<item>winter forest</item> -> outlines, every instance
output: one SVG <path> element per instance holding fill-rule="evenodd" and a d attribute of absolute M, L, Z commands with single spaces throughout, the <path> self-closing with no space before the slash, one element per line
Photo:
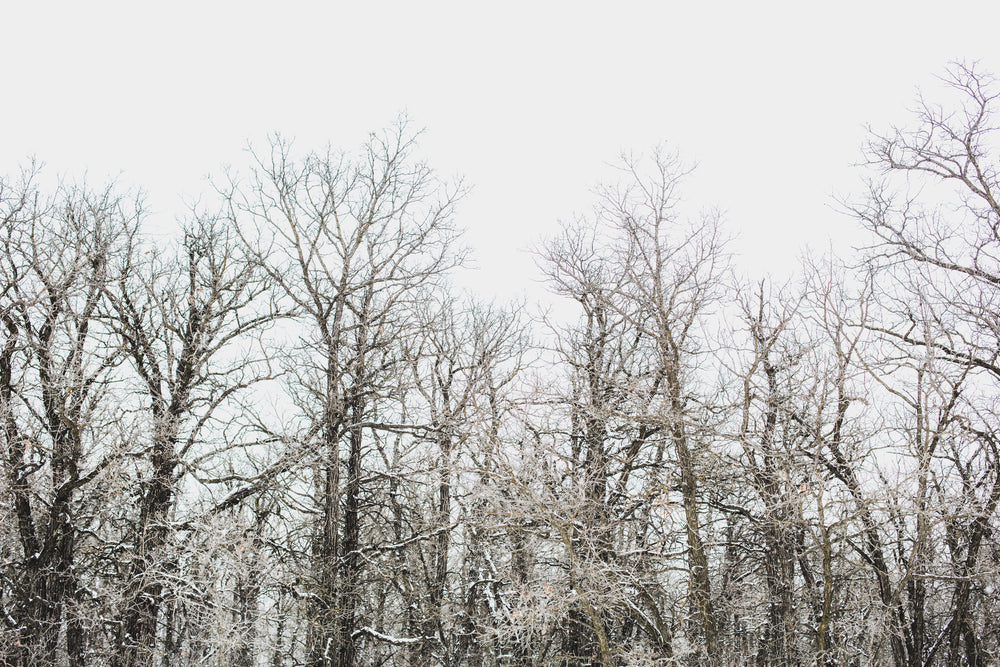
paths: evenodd
<path fill-rule="evenodd" d="M 536 245 L 538 304 L 489 302 L 455 286 L 450 275 L 468 259 L 460 233 L 463 186 L 441 178 L 415 154 L 420 135 L 406 120 L 375 134 L 361 148 L 311 150 L 278 137 L 253 152 L 253 168 L 220 172 L 174 239 L 151 233 L 141 192 L 66 178 L 52 188 L 32 164 L 0 180 L 0 525 L 0 664 L 15 666 L 357 666 L 992 665 L 1000 662 L 1000 199 L 999 82 L 982 67 L 955 64 L 944 72 L 955 102 L 919 98 L 897 127 L 873 130 L 858 157 L 860 191 L 840 204 L 845 221 L 865 230 L 867 242 L 851 256 L 811 255 L 791 282 L 749 279 L 732 267 L 732 233 L 721 215 L 685 212 L 686 159 L 664 147 L 621 158 L 617 180 L 597 189 L 594 206 Z"/>

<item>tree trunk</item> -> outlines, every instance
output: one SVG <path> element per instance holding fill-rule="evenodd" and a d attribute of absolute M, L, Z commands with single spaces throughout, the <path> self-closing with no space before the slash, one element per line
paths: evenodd
<path fill-rule="evenodd" d="M 698 508 L 698 488 L 694 457 L 690 450 L 683 418 L 683 401 L 679 376 L 679 360 L 675 354 L 671 354 L 670 367 L 667 373 L 667 387 L 670 410 L 669 431 L 678 459 L 682 500 L 685 516 L 685 530 L 689 552 L 688 556 L 693 607 L 703 632 L 708 659 L 713 662 L 718 661 L 719 653 L 717 624 L 711 594 L 707 556 L 701 536 Z"/>
<path fill-rule="evenodd" d="M 125 609 L 120 617 L 116 653 L 111 663 L 116 667 L 124 667 L 151 662 L 155 654 L 163 589 L 163 583 L 159 570 L 170 532 L 169 515 L 174 496 L 173 474 L 177 464 L 175 450 L 179 415 L 154 408 L 154 427 L 161 431 L 153 436 L 152 475 L 146 482 L 140 505 L 136 553 L 129 567 Z"/>

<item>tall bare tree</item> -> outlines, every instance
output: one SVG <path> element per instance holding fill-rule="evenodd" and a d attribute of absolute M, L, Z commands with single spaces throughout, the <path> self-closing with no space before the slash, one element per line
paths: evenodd
<path fill-rule="evenodd" d="M 300 364 L 303 391 L 297 400 L 307 410 L 309 425 L 302 438 L 317 449 L 315 501 L 319 515 L 313 549 L 309 651 L 311 665 L 354 665 L 362 591 L 361 586 L 366 457 L 391 385 L 404 364 L 394 343 L 410 335 L 411 311 L 419 294 L 462 260 L 451 216 L 462 190 L 440 182 L 425 164 L 414 158 L 415 137 L 402 120 L 394 128 L 373 136 L 356 157 L 332 153 L 310 153 L 297 162 L 288 143 L 276 138 L 268 152 L 260 155 L 246 185 L 231 192 L 232 213 L 241 219 L 242 236 L 298 315 L 303 328 Z"/>
<path fill-rule="evenodd" d="M 709 432 L 694 373 L 698 356 L 706 350 L 702 338 L 707 312 L 718 295 L 726 263 L 715 215 L 687 219 L 679 210 L 678 185 L 685 173 L 675 156 L 657 151 L 647 163 L 625 159 L 622 185 L 603 188 L 593 219 L 567 229 L 543 251 L 543 268 L 555 292 L 576 302 L 582 310 L 579 323 L 561 334 L 556 351 L 569 370 L 568 425 L 569 442 L 565 456 L 573 474 L 569 478 L 584 503 L 563 526 L 571 585 L 581 604 L 570 617 L 565 651 L 577 660 L 612 664 L 620 643 L 637 629 L 663 658 L 671 656 L 671 624 L 664 619 L 673 616 L 662 593 L 662 563 L 648 556 L 651 551 L 667 551 L 667 541 L 656 535 L 658 507 L 678 488 L 683 508 L 691 608 L 706 656 L 718 658 L 717 624 L 713 608 L 708 557 L 701 522 L 699 479 L 704 477 Z M 628 618 L 627 623 L 611 623 L 611 619 Z M 637 555 L 623 561 L 621 552 Z"/>
<path fill-rule="evenodd" d="M 111 187 L 102 191 L 62 186 L 50 200 L 33 186 L 34 172 L 27 172 L 22 183 L 0 182 L 2 213 L 2 295 L 0 305 L 4 339 L 0 360 L 0 386 L 5 480 L 3 502 L 10 504 L 17 527 L 20 551 L 5 554 L 3 603 L 10 626 L 4 651 L 14 665 L 50 665 L 64 652 L 72 663 L 82 664 L 93 629 L 91 598 L 77 571 L 79 542 L 91 540 L 95 509 L 81 503 L 81 495 L 121 453 L 126 444 L 118 440 L 112 425 L 127 418 L 115 403 L 113 372 L 123 359 L 100 313 L 106 287 L 116 278 L 115 256 L 134 235 L 140 211 Z"/>
<path fill-rule="evenodd" d="M 915 618 L 913 628 L 929 635 L 909 642 L 910 664 L 930 661 L 946 645 L 948 665 L 988 663 L 993 657 L 981 646 L 985 620 L 972 613 L 981 598 L 981 552 L 986 535 L 994 528 L 1000 493 L 1000 474 L 994 406 L 1000 373 L 996 365 L 1000 347 L 997 303 L 1000 298 L 1000 234 L 1000 169 L 996 161 L 995 116 L 999 93 L 995 79 L 974 65 L 954 64 L 942 79 L 958 100 L 948 108 L 919 97 L 913 126 L 883 134 L 873 133 L 868 152 L 871 165 L 882 174 L 872 180 L 868 200 L 853 211 L 877 239 L 868 256 L 878 272 L 880 290 L 889 295 L 881 318 L 868 328 L 913 358 L 914 382 L 928 382 L 926 358 L 952 367 L 936 427 L 926 412 L 926 384 L 911 393 L 923 486 L 928 483 L 928 459 L 940 455 L 952 461 L 942 500 L 956 494 L 965 511 L 946 518 L 953 584 L 950 615 L 943 627 L 931 629 L 923 618 Z M 926 554 L 928 529 L 923 514 L 919 553 Z M 960 430 L 941 441 L 948 423 Z M 914 583 L 914 595 L 919 600 L 923 584 Z M 933 582 L 933 574 L 920 575 Z M 914 188 L 928 186 L 926 193 Z"/>
<path fill-rule="evenodd" d="M 115 664 L 127 666 L 152 659 L 156 652 L 164 592 L 176 563 L 170 547 L 176 537 L 173 526 L 180 488 L 186 482 L 203 483 L 232 470 L 234 445 L 226 442 L 227 426 L 242 394 L 271 374 L 266 352 L 258 346 L 262 329 L 278 315 L 270 300 L 267 277 L 241 249 L 234 229 L 223 217 L 196 213 L 175 255 L 137 237 L 114 257 L 118 278 L 106 286 L 107 319 L 135 374 L 140 401 L 148 411 L 146 419 L 148 450 L 139 474 L 140 493 L 137 514 L 122 541 L 130 547 L 118 557 L 127 564 L 120 576 L 127 582 L 115 639 Z M 226 452 L 223 460 L 212 454 Z"/>
<path fill-rule="evenodd" d="M 718 215 L 710 212 L 689 220 L 680 216 L 678 188 L 686 172 L 676 155 L 655 151 L 647 164 L 627 158 L 623 167 L 630 178 L 623 187 L 605 190 L 603 212 L 619 225 L 626 244 L 622 272 L 627 278 L 626 289 L 636 327 L 652 341 L 660 382 L 654 423 L 665 430 L 675 453 L 684 513 L 693 608 L 699 622 L 708 660 L 719 659 L 717 620 L 713 607 L 707 550 L 701 529 L 699 479 L 704 477 L 706 435 L 698 428 L 705 423 L 703 412 L 700 416 L 694 372 L 698 357 L 709 349 L 704 328 L 708 312 L 720 297 L 721 279 L 728 267 Z"/>

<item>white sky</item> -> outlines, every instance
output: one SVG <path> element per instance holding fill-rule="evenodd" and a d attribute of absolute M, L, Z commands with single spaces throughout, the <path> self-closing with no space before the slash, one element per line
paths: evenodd
<path fill-rule="evenodd" d="M 665 140 L 699 167 L 686 189 L 690 202 L 723 210 L 745 269 L 791 271 L 803 242 L 823 250 L 829 237 L 844 244 L 854 228 L 851 220 L 833 210 L 833 195 L 858 189 L 860 150 L 866 122 L 877 128 L 904 122 L 917 85 L 933 93 L 934 78 L 950 59 L 981 59 L 986 68 L 1000 73 L 1000 2 L 846 2 L 830 3 L 696 2 L 500 2 L 371 2 L 335 3 L 161 2 L 18 2 L 0 1 L 0 173 L 11 174 L 33 154 L 56 172 L 77 175 L 87 169 L 91 183 L 120 174 L 120 183 L 145 187 L 153 208 L 172 221 L 180 193 L 195 195 L 204 188 L 203 177 L 228 162 L 240 162 L 242 147 L 274 130 L 295 138 L 301 150 L 328 143 L 354 150 L 370 131 L 389 125 L 402 110 L 427 131 L 421 143 L 432 165 L 445 175 L 463 175 L 475 189 L 458 211 L 481 268 L 480 284 L 504 296 L 533 288 L 534 262 L 521 251 L 562 220 L 590 207 L 590 191 L 622 149 L 643 150 Z"/>

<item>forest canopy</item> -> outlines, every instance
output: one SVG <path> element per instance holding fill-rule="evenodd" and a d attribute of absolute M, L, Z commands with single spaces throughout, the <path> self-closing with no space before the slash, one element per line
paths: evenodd
<path fill-rule="evenodd" d="M 462 185 L 444 180 L 417 156 L 417 133 L 404 121 L 374 134 L 356 151 L 305 151 L 278 137 L 253 152 L 251 168 L 225 173 L 188 213 L 176 239 L 153 234 L 142 194 L 111 186 L 47 185 L 35 165 L 0 180 L 0 663 L 18 666 L 355 665 L 988 665 L 1000 661 L 1000 542 L 1000 156 L 994 135 L 1000 84 L 983 68 L 955 64 L 944 75 L 957 101 L 946 106 L 919 97 L 912 117 L 888 131 L 872 130 L 863 154 L 865 190 L 841 207 L 868 235 L 867 245 L 848 257 L 810 256 L 789 282 L 751 281 L 732 268 L 733 247 L 722 215 L 682 213 L 686 162 L 664 147 L 620 161 L 620 179 L 598 189 L 594 207 L 539 244 L 535 257 L 547 291 L 538 301 L 571 303 L 567 318 L 521 304 L 489 302 L 455 287 L 450 277 L 468 258 L 460 233 Z"/>

